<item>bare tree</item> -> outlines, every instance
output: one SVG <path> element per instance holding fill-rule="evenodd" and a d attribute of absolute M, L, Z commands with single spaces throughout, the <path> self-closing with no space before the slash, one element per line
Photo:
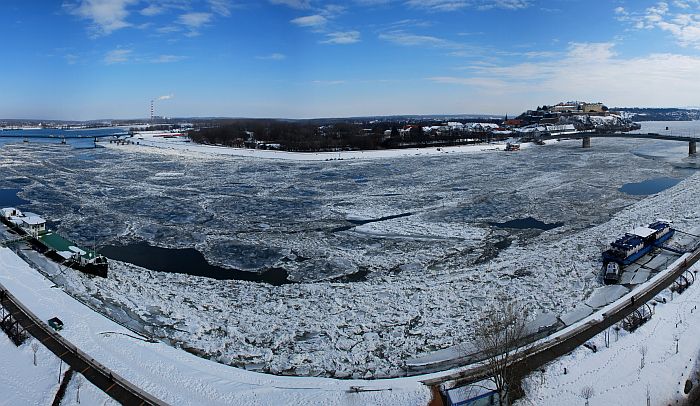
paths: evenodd
<path fill-rule="evenodd" d="M 603 332 L 604 343 L 607 349 L 608 347 L 609 349 L 610 341 L 610 328 L 606 328 Z"/>
<path fill-rule="evenodd" d="M 647 406 L 651 406 L 651 398 L 649 386 L 648 384 L 646 387 L 646 404 Z"/>
<path fill-rule="evenodd" d="M 675 342 L 675 353 L 678 354 L 679 350 L 679 342 L 680 338 L 679 335 L 675 334 L 674 334 L 673 338 Z"/>
<path fill-rule="evenodd" d="M 81 403 L 80 400 L 80 390 L 83 382 L 82 377 L 82 376 L 78 374 L 76 377 L 76 401 L 79 405 Z"/>
<path fill-rule="evenodd" d="M 491 380 L 495 386 L 501 405 L 510 405 L 510 400 L 508 396 L 508 388 L 516 386 L 516 373 L 513 364 L 516 359 L 516 351 L 525 344 L 525 338 L 527 334 L 526 325 L 528 313 L 526 309 L 512 301 L 504 299 L 495 303 L 485 314 L 475 334 L 475 347 L 485 358 L 484 363 Z"/>
<path fill-rule="evenodd" d="M 31 345 L 31 349 L 33 353 L 33 362 L 34 366 L 37 366 L 37 353 L 39 349 L 39 345 L 37 342 L 33 342 Z"/>
<path fill-rule="evenodd" d="M 648 348 L 644 345 L 643 345 L 638 348 L 640 355 L 641 353 L 640 369 L 643 369 L 645 365 L 645 357 L 648 351 Z"/>
<path fill-rule="evenodd" d="M 589 406 L 589 400 L 595 395 L 595 391 L 593 387 L 589 386 L 586 386 L 581 389 L 580 395 L 585 401 L 585 406 Z"/>

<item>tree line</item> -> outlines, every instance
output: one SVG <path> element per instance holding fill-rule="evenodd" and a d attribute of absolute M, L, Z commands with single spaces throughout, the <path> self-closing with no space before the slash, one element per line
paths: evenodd
<path fill-rule="evenodd" d="M 358 122 L 347 120 L 302 120 L 240 119 L 199 123 L 200 128 L 190 131 L 189 136 L 193 142 L 204 144 L 254 148 L 274 148 L 289 151 L 320 151 L 367 150 L 421 146 L 456 145 L 474 141 L 475 137 L 481 141 L 493 138 L 488 134 L 471 133 L 467 134 L 463 131 L 455 131 L 436 133 L 424 132 L 423 127 L 443 125 L 440 121 L 428 120 L 376 121 Z"/>

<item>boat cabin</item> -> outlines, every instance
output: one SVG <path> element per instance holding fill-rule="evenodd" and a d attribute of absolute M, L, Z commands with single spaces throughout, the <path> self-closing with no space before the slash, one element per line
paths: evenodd
<path fill-rule="evenodd" d="M 4 208 L 0 209 L 0 214 L 4 220 L 9 220 L 11 216 L 12 217 L 17 216 L 22 216 L 22 214 L 18 209 L 14 208 Z"/>
<path fill-rule="evenodd" d="M 672 229 L 668 221 L 659 220 L 649 225 L 649 228 L 655 230 L 655 235 L 657 240 L 661 239 L 665 235 L 672 232 Z"/>
<path fill-rule="evenodd" d="M 25 213 L 24 217 L 18 217 L 21 221 L 20 227 L 26 232 L 32 236 L 37 237 L 46 231 L 46 220 L 39 216 L 35 214 L 31 213 Z"/>
<path fill-rule="evenodd" d="M 611 250 L 617 256 L 621 258 L 626 258 L 642 249 L 644 246 L 644 240 L 636 234 L 627 234 L 621 238 L 610 244 Z"/>
<path fill-rule="evenodd" d="M 0 210 L 0 214 L 5 221 L 10 224 L 20 228 L 32 237 L 37 237 L 46 231 L 46 220 L 36 214 L 27 212 L 23 213 L 19 210 L 15 208 L 4 208 Z"/>

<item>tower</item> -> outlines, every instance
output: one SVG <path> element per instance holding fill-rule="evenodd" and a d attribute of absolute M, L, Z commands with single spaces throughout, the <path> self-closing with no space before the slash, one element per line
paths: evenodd
<path fill-rule="evenodd" d="M 150 103 L 150 121 L 153 122 L 154 118 L 154 100 L 151 100 Z"/>

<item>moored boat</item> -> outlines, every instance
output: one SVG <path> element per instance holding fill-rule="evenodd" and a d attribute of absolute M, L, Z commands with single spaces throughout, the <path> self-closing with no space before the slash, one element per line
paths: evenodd
<path fill-rule="evenodd" d="M 659 220 L 646 227 L 638 227 L 611 243 L 608 249 L 602 253 L 604 274 L 603 279 L 606 284 L 618 283 L 620 279 L 623 268 L 633 263 L 672 237 L 675 231 L 671 226 L 669 221 Z"/>
<path fill-rule="evenodd" d="M 32 246 L 49 258 L 64 265 L 91 275 L 106 277 L 108 270 L 108 263 L 107 258 L 93 250 L 81 248 L 76 244 L 53 231 L 46 229 L 46 221 L 35 213 L 23 212 L 15 208 L 2 208 L 0 212 L 0 220 L 5 224 L 30 242 Z"/>

